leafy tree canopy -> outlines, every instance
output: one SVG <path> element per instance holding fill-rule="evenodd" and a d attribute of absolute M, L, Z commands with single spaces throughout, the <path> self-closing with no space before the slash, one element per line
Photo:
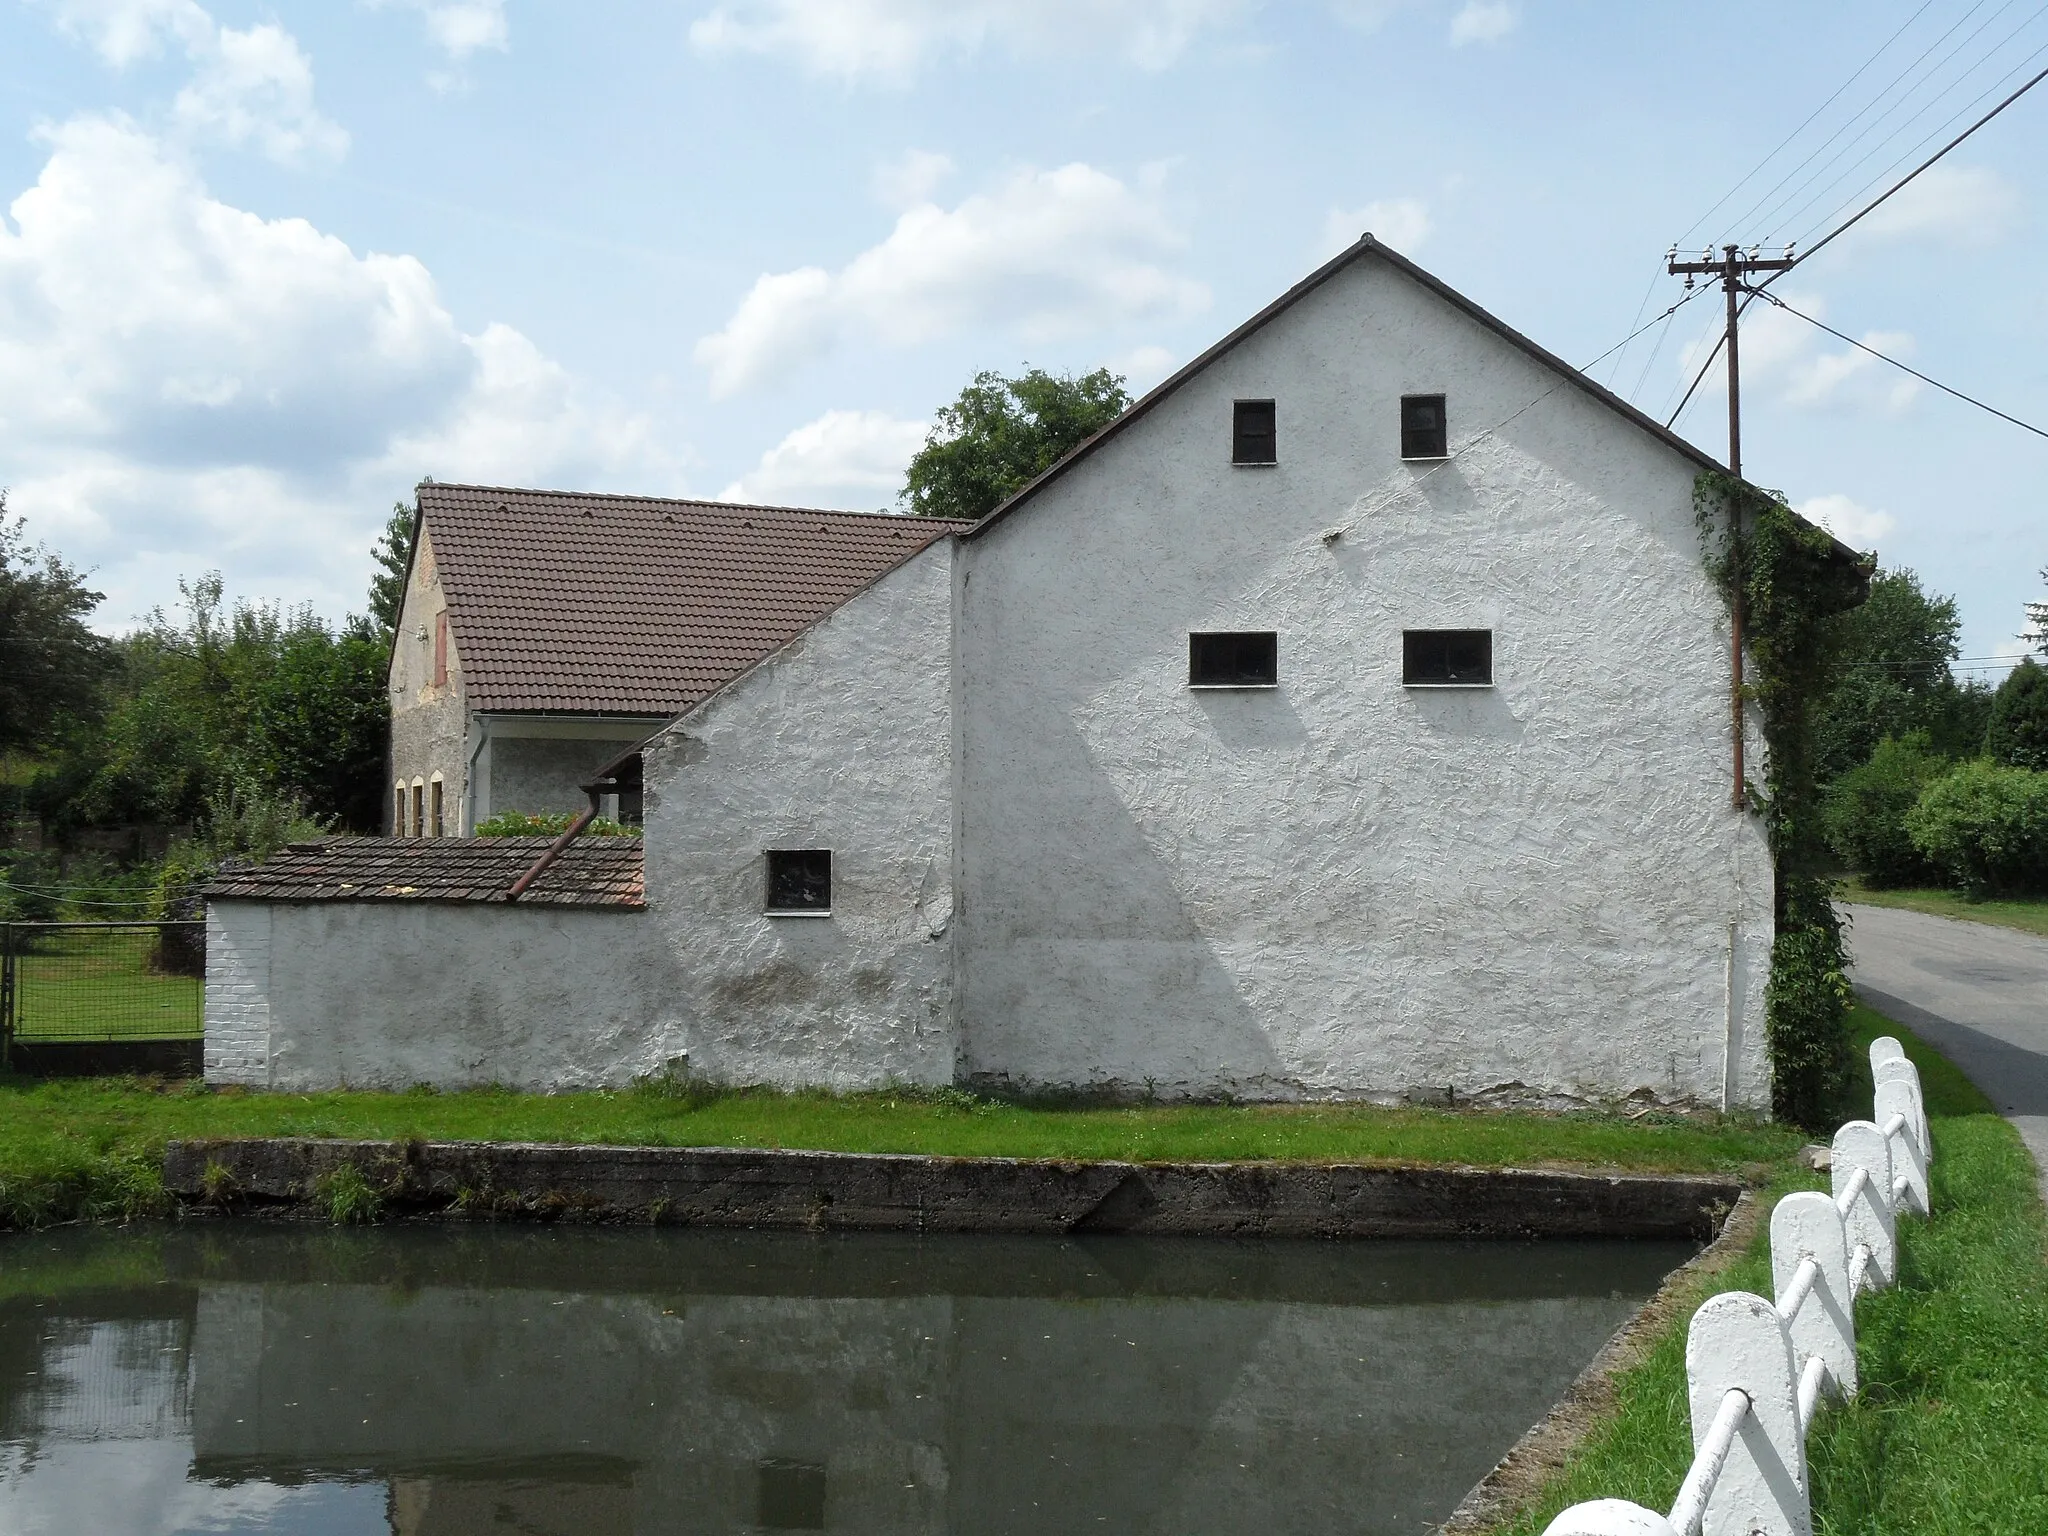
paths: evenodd
<path fill-rule="evenodd" d="M 1077 378 L 1032 369 L 1020 377 L 1006 378 L 990 370 L 979 373 L 954 402 L 940 409 L 930 436 L 909 466 L 902 498 L 917 515 L 977 519 L 988 513 L 1070 451 L 1119 417 L 1131 403 L 1124 378 L 1102 368 Z"/>
<path fill-rule="evenodd" d="M 2048 770 L 2048 670 L 2029 657 L 2022 660 L 1999 687 L 1994 697 L 1984 741 L 1985 754 L 2000 764 L 2023 769 Z"/>
<path fill-rule="evenodd" d="M 416 508 L 398 501 L 371 553 L 377 569 L 372 575 L 368 599 L 370 616 L 387 636 L 396 628 L 402 604 L 404 585 L 411 558 Z"/>
<path fill-rule="evenodd" d="M 89 630 L 84 621 L 104 596 L 87 588 L 84 575 L 47 550 L 28 553 L 20 520 L 7 521 L 4 491 L 0 491 L 0 750 L 40 750 L 53 744 L 68 721 L 91 713 L 112 660 L 109 642 Z"/>
<path fill-rule="evenodd" d="M 1960 653 L 1960 619 L 1954 598 L 1926 593 L 1913 570 L 1899 569 L 1874 575 L 1867 602 L 1839 617 L 1840 674 L 1820 704 L 1816 725 L 1819 778 L 1826 783 L 1868 761 L 1880 741 L 1924 731 L 1930 750 L 1949 758 L 1974 754 L 1982 738 L 1990 691 L 1956 683 L 1949 668 Z"/>
<path fill-rule="evenodd" d="M 106 684 L 94 719 L 77 721 L 56 761 L 37 779 L 32 794 L 54 827 L 132 822 L 189 823 L 208 819 L 208 805 L 225 795 L 294 797 L 310 813 L 361 830 L 374 830 L 383 812 L 382 767 L 388 712 L 384 691 L 385 646 L 363 619 L 331 629 L 308 609 L 241 603 L 227 611 L 220 576 L 179 583 L 183 601 L 175 617 L 158 609 L 115 647 L 116 668 Z"/>

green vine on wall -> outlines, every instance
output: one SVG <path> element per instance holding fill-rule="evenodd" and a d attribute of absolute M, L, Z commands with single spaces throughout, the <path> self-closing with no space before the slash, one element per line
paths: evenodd
<path fill-rule="evenodd" d="M 1710 469 L 1696 477 L 1694 502 L 1710 575 L 1733 610 L 1739 602 L 1747 660 L 1744 697 L 1760 714 L 1767 754 L 1763 784 L 1748 783 L 1747 800 L 1765 823 L 1774 866 L 1775 936 L 1766 993 L 1766 1025 L 1773 1077 L 1773 1113 L 1779 1118 L 1818 1129 L 1827 1127 L 1849 1072 L 1847 961 L 1831 899 L 1820 813 L 1815 728 L 1819 705 L 1835 681 L 1841 650 L 1841 616 L 1867 597 L 1871 563 L 1847 559 L 1830 535 L 1795 514 L 1782 497 Z"/>

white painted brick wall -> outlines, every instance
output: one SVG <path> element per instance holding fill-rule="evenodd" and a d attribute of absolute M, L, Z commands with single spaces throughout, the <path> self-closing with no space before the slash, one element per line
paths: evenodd
<path fill-rule="evenodd" d="M 272 911 L 269 903 L 245 901 L 208 903 L 206 980 L 204 994 L 204 1071 L 207 1082 L 261 1087 L 268 1085 L 271 1024 L 269 993 L 271 961 Z"/>

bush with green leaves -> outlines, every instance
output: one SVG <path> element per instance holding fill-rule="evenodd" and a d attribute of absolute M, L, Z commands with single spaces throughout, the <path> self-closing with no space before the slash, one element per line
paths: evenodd
<path fill-rule="evenodd" d="M 2048 893 L 2048 772 L 2009 767 L 1986 760 L 1967 762 L 1926 787 L 1907 819 L 1908 831 L 1921 851 L 1952 882 L 1974 897 Z"/>
<path fill-rule="evenodd" d="M 499 813 L 477 824 L 474 834 L 479 837 L 517 837 L 558 836 L 569 827 L 574 818 L 570 813 L 546 813 L 534 814 L 512 811 Z M 624 824 L 609 818 L 596 817 L 582 831 L 583 836 L 641 836 L 641 826 Z"/>
<path fill-rule="evenodd" d="M 1925 787 L 1948 772 L 1952 763 L 1932 751 L 1925 733 L 1916 732 L 1903 739 L 1884 738 L 1867 763 L 1840 776 L 1829 789 L 1823 811 L 1828 842 L 1839 858 L 1876 886 L 1903 886 L 1932 883 L 1939 873 L 1912 838 L 1906 824 Z"/>

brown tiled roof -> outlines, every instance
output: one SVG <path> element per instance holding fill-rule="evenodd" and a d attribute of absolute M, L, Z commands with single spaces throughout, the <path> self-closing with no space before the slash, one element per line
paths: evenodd
<path fill-rule="evenodd" d="M 417 839 L 343 838 L 290 845 L 259 865 L 220 874 L 201 894 L 210 899 L 263 899 L 281 901 L 417 901 L 504 902 L 510 887 L 554 841 L 547 837 Z M 521 897 L 519 905 L 556 905 L 636 909 L 644 907 L 642 845 L 638 837 L 587 836 L 570 843 Z"/>
<path fill-rule="evenodd" d="M 947 520 L 593 494 L 423 483 L 418 502 L 447 600 L 455 643 L 471 708 L 669 715 L 689 708 L 791 639 L 934 539 L 973 525 Z"/>

